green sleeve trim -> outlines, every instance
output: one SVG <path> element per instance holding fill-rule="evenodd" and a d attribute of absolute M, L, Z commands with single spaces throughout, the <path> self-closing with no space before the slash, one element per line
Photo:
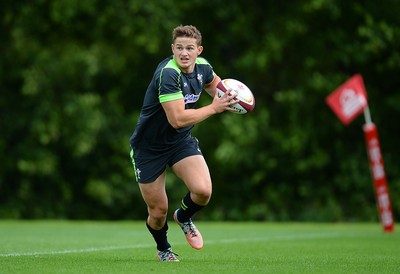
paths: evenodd
<path fill-rule="evenodd" d="M 197 57 L 196 62 L 196 64 L 206 64 L 211 66 L 207 60 L 205 58 L 201 57 Z"/>
<path fill-rule="evenodd" d="M 166 65 L 164 68 L 171 68 L 178 72 L 180 74 L 181 71 L 180 70 L 177 64 L 174 59 L 171 59 Z"/>
<path fill-rule="evenodd" d="M 159 99 L 160 103 L 168 102 L 171 101 L 175 100 L 182 99 L 184 98 L 182 92 L 180 91 L 175 93 L 163 95 L 159 95 Z"/>

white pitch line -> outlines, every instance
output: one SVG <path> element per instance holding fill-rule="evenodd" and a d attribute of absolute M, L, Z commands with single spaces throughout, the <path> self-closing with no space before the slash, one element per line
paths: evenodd
<path fill-rule="evenodd" d="M 19 257 L 28 256 L 69 254 L 84 253 L 106 251 L 114 250 L 131 249 L 147 248 L 155 246 L 153 244 L 139 244 L 137 245 L 115 246 L 95 247 L 80 249 L 74 249 L 54 251 L 41 251 L 14 253 L 8 253 L 0 254 L 0 257 Z M 297 235 L 282 235 L 266 237 L 246 238 L 248 239 L 243 238 L 239 239 L 235 238 L 229 239 L 225 239 L 213 240 L 205 241 L 206 244 L 215 244 L 222 243 L 231 244 L 231 243 L 269 241 L 283 240 L 306 239 L 329 238 L 336 237 L 340 234 L 336 233 L 306 233 L 308 234 Z M 182 245 L 187 243 L 181 243 L 179 244 L 173 244 L 176 245 Z"/>
<path fill-rule="evenodd" d="M 153 246 L 149 244 L 145 245 L 146 244 L 142 244 L 140 245 L 120 246 L 116 246 L 96 247 L 80 249 L 61 250 L 59 251 L 40 251 L 30 252 L 16 253 L 0 254 L 0 257 L 14 257 L 27 256 L 48 255 L 70 254 L 75 253 L 85 253 L 92 252 L 107 251 L 111 250 L 130 249 L 145 248 Z"/>

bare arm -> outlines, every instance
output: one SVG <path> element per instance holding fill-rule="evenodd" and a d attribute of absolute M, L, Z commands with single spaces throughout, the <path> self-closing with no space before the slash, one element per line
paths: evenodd
<path fill-rule="evenodd" d="M 214 97 L 216 92 L 216 89 L 218 84 L 221 80 L 221 79 L 218 75 L 214 74 L 214 77 L 213 81 L 206 85 L 205 86 L 204 88 L 208 94 L 212 97 Z"/>
<path fill-rule="evenodd" d="M 162 103 L 163 108 L 166 113 L 169 123 L 175 128 L 180 128 L 196 124 L 217 113 L 220 113 L 226 110 L 231 110 L 230 106 L 236 102 L 235 99 L 236 95 L 228 95 L 226 94 L 220 98 L 218 96 L 216 91 L 216 87 L 220 80 L 220 76 L 219 78 L 216 74 L 212 82 L 205 86 L 205 90 L 213 97 L 212 103 L 206 106 L 196 109 L 185 109 L 185 104 L 183 99 L 176 100 Z M 230 102 L 233 98 L 234 102 Z"/>

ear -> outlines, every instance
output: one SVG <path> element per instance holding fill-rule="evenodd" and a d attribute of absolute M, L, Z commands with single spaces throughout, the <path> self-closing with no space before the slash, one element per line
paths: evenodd
<path fill-rule="evenodd" d="M 202 53 L 203 49 L 203 46 L 199 46 L 198 49 L 198 56 Z"/>
<path fill-rule="evenodd" d="M 171 44 L 171 49 L 174 54 L 174 44 Z"/>

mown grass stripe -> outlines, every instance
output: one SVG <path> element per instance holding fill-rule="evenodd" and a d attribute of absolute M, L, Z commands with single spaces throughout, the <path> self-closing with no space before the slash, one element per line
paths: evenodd
<path fill-rule="evenodd" d="M 45 251 L 23 252 L 8 253 L 0 254 L 0 257 L 17 257 L 28 256 L 51 255 L 58 255 L 78 253 L 82 253 L 97 252 L 115 250 L 130 249 L 134 249 L 154 247 L 154 244 L 140 244 L 136 245 L 116 246 L 94 247 L 79 249 L 72 249 L 53 251 Z M 338 236 L 338 233 L 328 233 L 308 233 L 300 235 L 285 235 L 264 237 L 246 238 L 237 238 L 227 239 L 211 240 L 205 241 L 205 244 L 218 244 L 223 243 L 227 244 L 232 243 L 232 244 L 244 242 L 274 241 L 279 240 L 309 239 L 326 238 L 330 238 Z M 186 244 L 187 243 L 174 244 L 174 246 Z"/>

